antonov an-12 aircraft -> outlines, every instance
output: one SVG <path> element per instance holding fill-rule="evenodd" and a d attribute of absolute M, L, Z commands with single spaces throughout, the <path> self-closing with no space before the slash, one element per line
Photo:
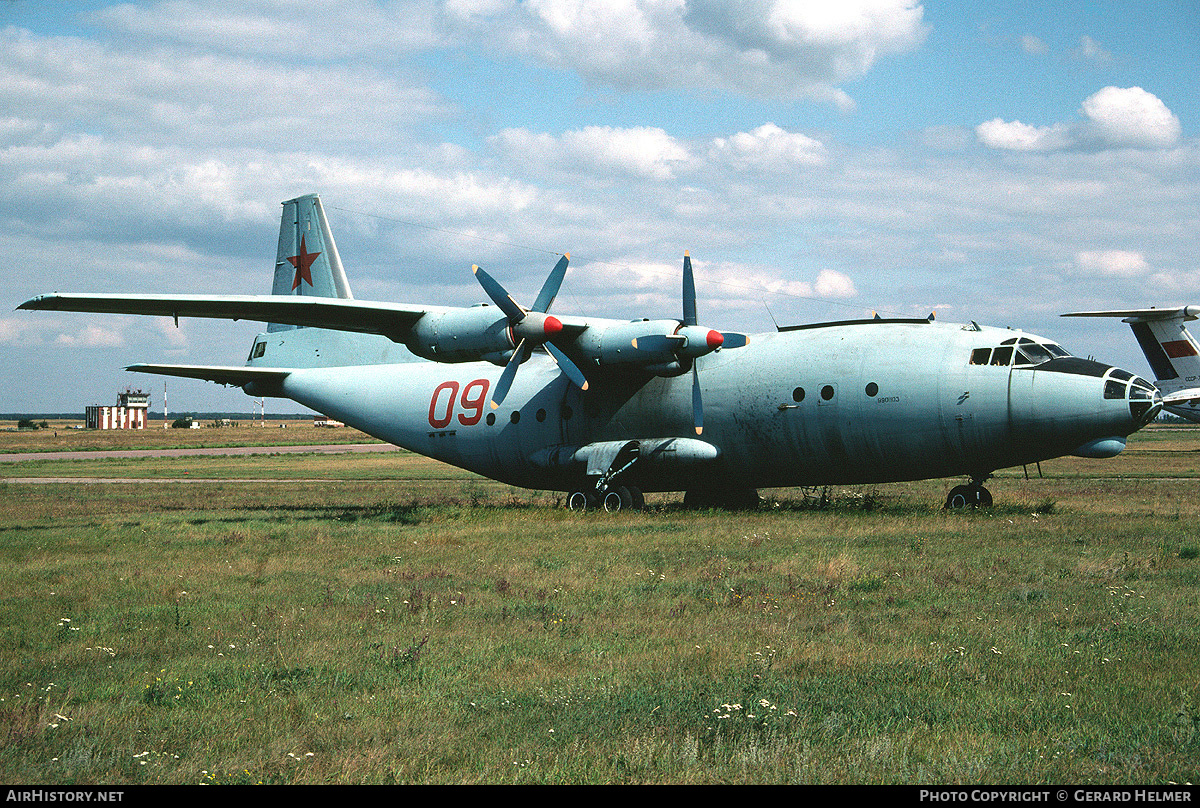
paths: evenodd
<path fill-rule="evenodd" d="M 1076 312 L 1062 315 L 1073 317 L 1110 317 L 1121 318 L 1130 326 L 1155 377 L 1155 385 L 1162 396 L 1164 410 L 1191 421 L 1200 422 L 1200 347 L 1184 323 L 1200 318 L 1200 305 L 1172 308 L 1156 308 L 1109 311 Z"/>
<path fill-rule="evenodd" d="M 686 505 L 738 506 L 757 502 L 759 488 L 877 483 L 962 476 L 970 480 L 949 491 L 947 507 L 990 505 L 991 496 L 982 484 L 994 471 L 1066 455 L 1107 458 L 1123 450 L 1126 437 L 1156 417 L 1162 402 L 1153 385 L 1120 369 L 1071 355 L 1054 341 L 1017 331 L 925 319 L 871 319 L 795 326 L 749 336 L 701 326 L 690 259 L 683 257 L 682 317 L 627 321 L 549 314 L 569 262 L 563 255 L 528 308 L 481 268 L 473 270 L 491 303 L 458 309 L 354 300 L 318 196 L 309 195 L 284 203 L 272 295 L 53 294 L 36 297 L 19 306 L 25 309 L 254 320 L 270 324 L 254 341 L 244 366 L 132 365 L 131 371 L 203 379 L 243 388 L 248 395 L 288 398 L 385 441 L 515 486 L 565 492 L 568 508 L 618 510 L 642 506 L 645 492 L 684 491 Z"/>

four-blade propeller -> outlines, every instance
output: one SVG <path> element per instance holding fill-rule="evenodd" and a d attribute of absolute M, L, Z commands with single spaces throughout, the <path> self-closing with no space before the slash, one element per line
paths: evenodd
<path fill-rule="evenodd" d="M 672 354 L 679 366 L 686 368 L 690 363 L 693 378 L 692 391 L 693 417 L 696 434 L 703 434 L 703 404 L 696 359 L 719 349 L 744 347 L 748 341 L 747 335 L 731 332 L 721 332 L 700 326 L 698 322 L 694 276 L 689 252 L 685 253 L 683 268 L 683 317 L 680 326 L 671 334 L 641 336 L 633 340 L 633 347 L 639 350 Z"/>
<path fill-rule="evenodd" d="M 732 332 L 720 332 L 698 326 L 695 286 L 690 254 L 685 252 L 683 271 L 683 324 L 675 335 L 684 337 L 685 342 L 674 351 L 682 359 L 691 359 L 693 381 L 692 392 L 694 426 L 697 436 L 703 433 L 703 409 L 698 367 L 695 359 L 720 348 L 734 348 L 746 346 L 748 339 L 746 335 Z"/>
<path fill-rule="evenodd" d="M 473 272 L 488 295 L 507 317 L 515 346 L 513 354 L 492 391 L 491 404 L 493 409 L 498 408 L 508 393 L 519 365 L 528 359 L 536 345 L 542 345 L 556 361 L 565 375 L 582 390 L 588 390 L 588 382 L 576 365 L 559 349 L 548 340 L 563 330 L 562 322 L 547 313 L 561 286 L 569 260 L 569 253 L 562 256 L 544 283 L 532 309 L 526 309 L 516 302 L 501 285 L 480 267 L 474 265 Z"/>

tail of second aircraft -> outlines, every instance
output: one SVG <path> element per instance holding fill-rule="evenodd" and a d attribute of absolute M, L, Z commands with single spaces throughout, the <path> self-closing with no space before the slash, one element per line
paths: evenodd
<path fill-rule="evenodd" d="M 318 195 L 310 194 L 283 203 L 277 255 L 272 294 L 325 297 L 348 299 L 354 298 Z M 293 329 L 297 326 L 272 324 L 267 327 L 269 332 Z"/>
<path fill-rule="evenodd" d="M 1200 306 L 1186 306 L 1174 308 L 1156 308 L 1116 311 L 1075 312 L 1063 316 L 1117 317 L 1129 324 L 1156 378 L 1155 384 L 1163 395 L 1166 409 L 1189 420 L 1200 421 L 1200 346 L 1188 330 L 1185 322 L 1200 319 Z"/>

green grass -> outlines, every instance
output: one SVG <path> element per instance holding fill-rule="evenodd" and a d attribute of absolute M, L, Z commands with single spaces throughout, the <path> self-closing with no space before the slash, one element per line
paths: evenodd
<path fill-rule="evenodd" d="M 268 483 L 5 484 L 0 510 L 0 781 L 12 783 L 1138 783 L 1195 782 L 1200 772 L 1200 559 L 1195 484 L 1171 474 L 1189 468 L 1189 447 L 1177 443 L 1156 476 L 1143 476 L 1138 446 L 1111 462 L 1058 460 L 1027 481 L 1019 468 L 992 482 L 995 509 L 956 515 L 939 508 L 950 481 L 836 490 L 825 501 L 782 490 L 753 512 L 684 511 L 674 497 L 654 496 L 646 514 L 577 515 L 555 507 L 556 495 L 515 490 L 408 456 L 385 470 L 376 456 L 299 459 L 325 480 Z M 223 458 L 229 476 L 277 475 L 292 458 Z M 130 476 L 150 468 L 173 477 L 180 469 L 141 461 L 98 470 L 101 476 Z"/>

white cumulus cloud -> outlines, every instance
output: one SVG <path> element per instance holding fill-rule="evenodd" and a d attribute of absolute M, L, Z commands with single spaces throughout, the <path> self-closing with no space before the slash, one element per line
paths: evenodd
<path fill-rule="evenodd" d="M 1149 269 L 1149 264 L 1140 252 L 1121 250 L 1098 250 L 1096 251 L 1079 251 L 1075 257 L 1076 265 L 1086 273 L 1105 277 L 1130 278 L 1141 276 Z"/>
<path fill-rule="evenodd" d="M 718 138 L 713 141 L 713 153 L 715 157 L 723 157 L 739 168 L 754 167 L 773 169 L 799 165 L 821 165 L 827 160 L 827 150 L 821 142 L 805 135 L 786 131 L 772 123 L 766 123 L 749 132 L 738 133 L 728 138 Z"/>
<path fill-rule="evenodd" d="M 790 0 L 533 0 L 523 3 L 456 1 L 445 8 L 450 27 L 464 33 L 485 33 L 496 47 L 576 71 L 591 81 L 626 88 L 653 89 L 676 88 L 724 89 L 762 97 L 819 99 L 852 108 L 853 102 L 837 85 L 862 76 L 883 56 L 913 50 L 923 42 L 927 31 L 921 4 L 915 0 L 844 0 L 838 3 L 801 3 Z"/>
<path fill-rule="evenodd" d="M 1139 87 L 1123 88 L 1108 86 L 1086 98 L 1081 107 L 1082 121 L 1039 126 L 996 118 L 978 125 L 975 130 L 978 141 L 991 148 L 1014 151 L 1040 152 L 1073 149 L 1099 149 L 1122 148 L 1157 149 L 1168 148 L 1177 144 L 1182 131 L 1180 121 L 1157 96 Z"/>

